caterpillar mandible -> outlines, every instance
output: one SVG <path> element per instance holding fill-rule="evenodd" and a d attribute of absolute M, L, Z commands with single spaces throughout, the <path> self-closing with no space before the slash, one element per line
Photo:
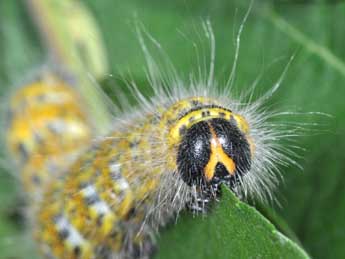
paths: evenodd
<path fill-rule="evenodd" d="M 147 59 L 149 70 L 149 80 L 156 97 L 151 99 L 145 97 L 133 87 L 134 93 L 142 104 L 136 110 L 118 117 L 110 133 L 93 141 L 92 127 L 81 114 L 82 108 L 78 104 L 76 95 L 69 93 L 70 102 L 58 107 L 72 116 L 72 121 L 80 120 L 78 131 L 59 135 L 60 141 L 54 146 L 58 148 L 50 153 L 68 155 L 70 136 L 78 145 L 73 144 L 73 152 L 80 154 L 62 167 L 35 168 L 38 172 L 42 172 L 42 178 L 50 178 L 42 186 L 36 199 L 33 214 L 34 233 L 43 256 L 50 258 L 149 258 L 155 251 L 154 233 L 187 207 L 196 213 L 206 212 L 210 202 L 220 199 L 220 185 L 225 185 L 240 197 L 246 197 L 253 194 L 261 198 L 268 194 L 277 182 L 276 173 L 278 163 L 290 162 L 276 141 L 284 136 L 281 131 L 275 131 L 275 125 L 269 122 L 270 114 L 260 111 L 267 99 L 277 88 L 279 83 L 265 95 L 250 104 L 243 99 L 237 100 L 231 96 L 231 82 L 221 91 L 213 77 L 213 55 L 208 78 L 197 81 L 192 80 L 187 84 L 177 77 L 169 80 L 158 80 L 154 75 L 157 67 L 142 42 L 143 49 Z M 12 147 L 14 156 L 18 157 L 23 169 L 33 154 L 39 154 L 42 148 L 42 156 L 50 161 L 49 152 L 45 151 L 44 141 L 35 141 L 35 148 L 28 151 L 19 134 L 14 134 L 8 146 Z M 39 127 L 40 123 L 45 120 L 44 116 L 37 121 L 30 119 L 23 127 L 39 136 L 46 136 L 46 127 Z M 46 117 L 59 120 L 67 118 L 65 113 L 55 112 Z M 214 39 L 209 24 L 206 28 L 211 40 L 212 56 L 214 48 Z M 54 88 L 41 88 L 48 92 L 46 96 L 54 96 Z M 12 123 L 8 131 L 10 135 L 17 126 Z M 23 99 L 33 91 L 28 86 Z M 33 137 L 28 136 L 22 139 L 32 141 Z M 68 87 L 63 89 L 64 93 L 70 92 Z M 61 97 L 51 99 L 60 101 Z M 78 105 L 69 108 L 72 103 Z"/>

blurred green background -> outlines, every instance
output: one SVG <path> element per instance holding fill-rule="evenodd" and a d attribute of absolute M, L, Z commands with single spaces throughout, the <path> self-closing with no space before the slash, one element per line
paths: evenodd
<path fill-rule="evenodd" d="M 293 118 L 301 122 L 315 123 L 305 135 L 298 138 L 297 144 L 306 149 L 298 153 L 302 156 L 298 161 L 304 170 L 291 166 L 282 170 L 284 181 L 279 187 L 276 195 L 280 205 L 272 204 L 275 210 L 284 218 L 295 233 L 305 249 L 314 258 L 345 258 L 345 147 L 345 3 L 341 1 L 270 1 L 256 1 L 244 29 L 241 40 L 239 61 L 235 84 L 237 92 L 247 88 L 258 76 L 262 75 L 256 94 L 259 95 L 270 88 L 279 77 L 292 55 L 295 55 L 281 86 L 270 102 L 273 108 L 303 113 L 312 112 L 320 112 L 329 114 L 333 117 L 310 115 L 283 118 L 289 120 Z M 214 30 L 217 48 L 216 55 L 216 78 L 221 82 L 225 81 L 230 72 L 234 56 L 234 37 L 249 5 L 247 1 L 207 0 L 177 0 L 173 1 L 145 0 L 130 0 L 124 1 L 102 0 L 96 1 L 88 0 L 84 1 L 96 18 L 104 39 L 110 64 L 110 75 L 100 83 L 108 90 L 122 84 L 120 78 L 132 76 L 137 82 L 140 88 L 149 96 L 144 69 L 144 60 L 135 30 L 135 18 L 143 23 L 148 32 L 160 43 L 182 77 L 187 79 L 191 72 L 196 72 L 198 63 L 192 43 L 201 46 L 201 55 L 208 55 L 207 44 L 202 33 L 201 22 L 208 18 L 211 22 Z M 35 29 L 22 1 L 2 0 L 0 6 L 0 86 L 1 96 L 5 96 L 7 92 L 31 70 L 45 61 L 45 53 L 40 43 Z M 16 179 L 9 174 L 12 165 L 7 161 L 2 161 L 3 170 L 0 175 L 0 258 L 27 258 L 30 238 L 23 234 L 23 226 L 17 216 L 17 202 L 20 191 Z M 111 94 L 116 94 L 116 90 L 111 90 Z"/>

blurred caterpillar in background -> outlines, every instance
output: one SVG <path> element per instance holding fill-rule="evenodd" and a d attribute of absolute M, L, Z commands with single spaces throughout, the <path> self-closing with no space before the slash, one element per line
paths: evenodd
<path fill-rule="evenodd" d="M 95 137 L 77 93 L 70 87 L 58 81 L 51 83 L 45 79 L 16 90 L 10 101 L 10 118 L 7 133 L 9 150 L 18 162 L 25 188 L 32 197 L 32 214 L 35 237 L 45 258 L 149 258 L 155 250 L 154 233 L 187 207 L 198 214 L 207 211 L 209 203 L 220 198 L 220 185 L 225 185 L 241 198 L 253 195 L 261 199 L 271 195 L 271 190 L 277 183 L 277 165 L 293 161 L 286 155 L 287 151 L 276 142 L 288 136 L 269 121 L 273 113 L 262 112 L 263 105 L 279 86 L 280 81 L 266 94 L 249 104 L 245 100 L 246 96 L 238 100 L 232 98 L 232 78 L 224 89 L 220 90 L 214 78 L 214 39 L 209 23 L 204 28 L 210 39 L 212 55 L 208 78 L 197 81 L 193 80 L 187 85 L 176 76 L 167 78 L 157 74 L 157 67 L 146 48 L 142 38 L 140 38 L 148 64 L 150 84 L 155 94 L 154 98 L 146 98 L 133 86 L 134 94 L 141 104 L 135 111 L 126 106 L 127 112 L 116 118 L 112 130 L 104 137 Z"/>
<path fill-rule="evenodd" d="M 81 105 L 82 101 L 78 93 L 69 85 L 51 72 L 42 70 L 39 74 L 26 85 L 15 90 L 13 96 L 9 99 L 6 120 L 7 127 L 6 132 L 8 148 L 18 167 L 21 172 L 21 177 L 25 190 L 30 197 L 30 203 L 34 205 L 42 200 L 42 193 L 47 183 L 56 177 L 55 173 L 61 172 L 65 170 L 83 148 L 89 144 L 92 133 L 92 126 L 86 115 L 84 110 Z"/>

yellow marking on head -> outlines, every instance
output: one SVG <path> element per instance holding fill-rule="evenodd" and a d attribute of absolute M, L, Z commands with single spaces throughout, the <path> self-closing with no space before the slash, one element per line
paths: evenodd
<path fill-rule="evenodd" d="M 181 129 L 186 128 L 184 129 L 188 129 L 191 127 L 195 124 L 199 122 L 215 118 L 222 118 L 226 120 L 230 120 L 232 114 L 233 113 L 228 110 L 218 107 L 205 107 L 195 111 L 190 112 L 184 116 L 174 125 L 170 131 L 169 138 L 169 143 L 172 144 L 178 143 L 181 139 Z"/>
<path fill-rule="evenodd" d="M 217 164 L 219 163 L 223 164 L 230 175 L 234 175 L 236 166 L 234 161 L 225 153 L 221 144 L 213 129 L 209 123 L 210 130 L 212 135 L 211 142 L 211 151 L 209 161 L 206 166 L 204 170 L 204 174 L 206 178 L 207 181 L 211 181 L 214 176 Z"/>
<path fill-rule="evenodd" d="M 253 157 L 255 150 L 256 147 L 255 146 L 253 138 L 249 135 L 250 129 L 249 125 L 247 121 L 243 116 L 236 114 L 234 114 L 233 117 L 237 124 L 237 126 L 243 134 L 245 134 L 246 139 L 249 145 L 250 149 L 251 156 Z"/>
<path fill-rule="evenodd" d="M 163 113 L 163 115 L 160 123 L 160 127 L 162 128 L 166 128 L 167 124 L 169 126 L 174 125 L 179 119 L 181 115 L 182 114 L 187 112 L 194 108 L 195 108 L 208 105 L 219 105 L 216 101 L 216 100 L 204 97 L 191 97 L 176 102 L 166 110 L 165 109 L 159 110 L 157 111 Z"/>
<path fill-rule="evenodd" d="M 237 127 L 245 134 L 248 134 L 249 133 L 249 129 L 250 129 L 249 125 L 245 118 L 242 116 L 237 114 L 233 114 L 233 117 L 237 123 Z"/>

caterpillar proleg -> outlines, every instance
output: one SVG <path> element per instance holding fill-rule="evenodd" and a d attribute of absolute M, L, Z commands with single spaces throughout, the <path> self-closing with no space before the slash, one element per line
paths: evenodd
<path fill-rule="evenodd" d="M 155 94 L 153 98 L 145 98 L 134 84 L 131 89 L 134 95 L 141 102 L 140 106 L 115 118 L 113 127 L 107 135 L 90 140 L 94 137 L 91 126 L 84 117 L 76 95 L 67 87 L 61 85 L 53 87 L 30 86 L 17 91 L 14 96 L 14 111 L 24 103 L 25 119 L 21 118 L 21 113 L 13 112 L 9 130 L 9 146 L 22 168 L 24 181 L 32 193 L 38 191 L 33 213 L 34 234 L 45 258 L 149 258 L 155 250 L 155 232 L 177 216 L 185 207 L 196 213 L 206 213 L 210 204 L 221 198 L 220 186 L 225 185 L 239 197 L 244 199 L 249 196 L 265 199 L 278 182 L 278 165 L 291 162 L 277 141 L 285 137 L 284 132 L 276 130 L 270 119 L 274 114 L 263 110 L 265 102 L 277 89 L 281 80 L 266 94 L 250 103 L 243 98 L 236 99 L 232 94 L 234 70 L 226 87 L 220 88 L 214 77 L 215 42 L 210 24 L 206 22 L 205 31 L 211 43 L 211 61 L 208 75 L 199 80 L 191 79 L 189 83 L 179 79 L 177 75 L 165 78 L 157 72 L 159 68 L 150 56 L 141 34 L 139 36 L 148 65 L 148 79 Z M 50 162 L 58 154 L 57 166 L 41 166 L 34 162 L 33 169 L 27 174 L 25 167 L 38 155 Z M 38 175 L 31 175 L 33 171 L 37 172 L 44 183 L 38 190 L 30 180 L 25 180 L 25 175 L 34 180 Z M 37 120 L 33 107 L 40 106 L 42 97 L 43 105 Z M 58 120 L 63 126 L 46 124 L 49 119 Z M 15 132 L 18 127 L 30 132 L 24 136 Z M 45 137 L 55 145 L 52 151 L 45 144 Z M 59 112 L 54 108 L 51 113 L 49 106 L 57 100 Z M 67 101 L 61 96 L 55 97 L 60 88 Z M 234 65 L 236 67 L 238 52 L 237 48 Z M 14 123 L 17 116 L 21 126 Z M 238 45 L 243 23 L 237 39 Z M 70 146 L 74 155 L 69 154 Z M 59 138 L 54 138 L 53 134 L 58 134 Z M 38 136 L 39 141 L 32 141 Z"/>

